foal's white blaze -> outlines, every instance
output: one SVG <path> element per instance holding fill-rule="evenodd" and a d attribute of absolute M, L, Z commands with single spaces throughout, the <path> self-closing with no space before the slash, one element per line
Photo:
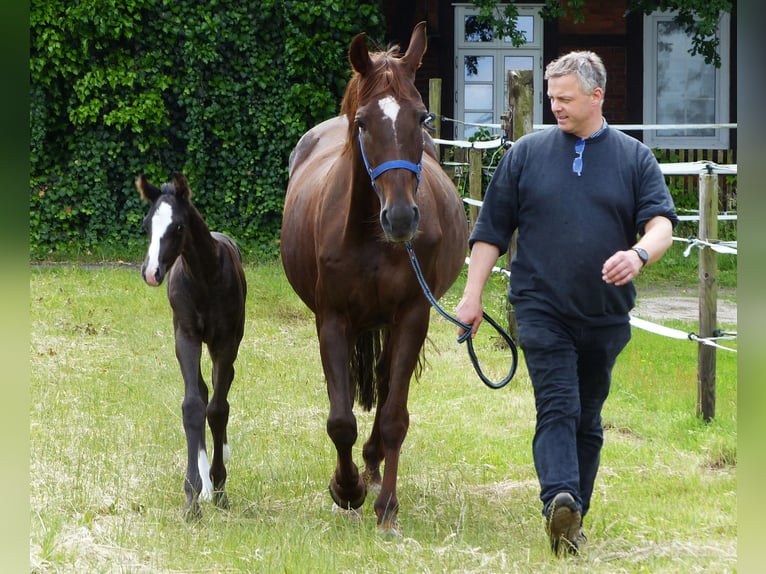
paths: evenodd
<path fill-rule="evenodd" d="M 385 117 L 391 120 L 394 134 L 394 139 L 396 142 L 396 121 L 400 107 L 400 106 L 394 97 L 390 96 L 386 96 L 377 102 Z"/>
<path fill-rule="evenodd" d="M 210 467 L 206 451 L 204 449 L 200 449 L 198 453 L 198 468 L 200 476 L 202 480 L 202 490 L 199 495 L 200 500 L 211 500 L 212 498 L 213 486 L 210 477 Z"/>
<path fill-rule="evenodd" d="M 148 250 L 148 259 L 145 273 L 147 283 L 154 285 L 158 284 L 155 278 L 155 274 L 159 266 L 159 260 L 160 244 L 172 221 L 172 207 L 168 204 L 164 202 L 160 204 L 152 217 L 151 224 L 151 238 Z"/>

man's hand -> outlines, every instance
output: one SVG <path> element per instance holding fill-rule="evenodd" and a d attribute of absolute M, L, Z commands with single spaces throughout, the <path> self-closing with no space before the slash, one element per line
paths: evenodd
<path fill-rule="evenodd" d="M 602 268 L 602 278 L 606 283 L 621 286 L 627 284 L 638 275 L 643 265 L 643 263 L 637 253 L 631 249 L 624 251 L 618 251 L 606 260 Z"/>

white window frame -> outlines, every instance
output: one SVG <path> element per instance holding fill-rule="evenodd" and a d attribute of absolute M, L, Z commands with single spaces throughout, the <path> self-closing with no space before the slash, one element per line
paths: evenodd
<path fill-rule="evenodd" d="M 534 101 L 533 123 L 541 123 L 543 110 L 543 23 L 540 11 L 544 4 L 531 4 L 517 5 L 518 16 L 533 16 L 533 40 L 517 48 L 514 47 L 509 38 L 495 38 L 490 42 L 466 42 L 464 36 L 464 22 L 466 16 L 478 15 L 478 10 L 471 4 L 453 3 L 455 11 L 455 62 L 454 66 L 455 80 L 455 115 L 457 120 L 454 137 L 458 139 L 466 139 L 466 127 L 471 131 L 472 126 L 465 126 L 465 89 L 464 60 L 465 56 L 490 56 L 494 57 L 493 78 L 493 120 L 490 124 L 501 124 L 500 116 L 507 109 L 507 91 L 504 67 L 505 56 L 532 57 Z M 499 136 L 503 131 L 491 128 L 490 133 Z"/>
<path fill-rule="evenodd" d="M 658 11 L 644 17 L 644 71 L 643 116 L 645 124 L 664 124 L 668 121 L 657 122 L 658 60 L 658 44 L 657 29 L 659 23 L 672 21 L 676 13 Z M 716 128 L 712 136 L 701 134 L 701 130 L 689 130 L 689 135 L 662 135 L 664 130 L 644 130 L 643 141 L 650 147 L 660 149 L 727 149 L 729 145 L 729 130 L 725 128 Z M 729 70 L 730 54 L 730 37 L 729 14 L 721 13 L 718 29 L 720 43 L 718 48 L 722 66 L 715 69 L 715 88 L 714 119 L 703 123 L 727 123 L 729 114 L 730 90 Z M 694 56 L 688 54 L 689 60 L 698 59 L 704 65 L 713 67 L 713 63 L 705 65 L 703 56 L 698 54 Z M 681 118 L 673 124 L 690 123 Z"/>

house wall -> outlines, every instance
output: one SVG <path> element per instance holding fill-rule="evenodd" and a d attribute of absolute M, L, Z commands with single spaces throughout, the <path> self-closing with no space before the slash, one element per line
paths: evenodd
<path fill-rule="evenodd" d="M 611 124 L 643 124 L 643 16 L 639 14 L 624 14 L 629 0 L 588 0 L 584 6 L 585 22 L 575 23 L 570 15 L 551 22 L 544 22 L 544 37 L 543 60 L 545 64 L 571 50 L 592 50 L 601 56 L 607 69 L 607 83 L 604 114 Z M 382 4 L 387 22 L 387 42 L 397 42 L 405 50 L 413 25 L 425 19 L 428 23 L 428 48 L 416 79 L 416 84 L 424 100 L 428 101 L 429 79 L 442 78 L 442 115 L 449 117 L 455 116 L 454 75 L 454 0 L 383 0 Z M 732 15 L 730 76 L 731 84 L 730 122 L 736 122 L 736 0 L 733 0 Z M 543 109 L 543 123 L 555 123 L 547 104 Z M 730 147 L 736 151 L 736 130 L 732 130 Z M 735 163 L 735 155 L 729 151 L 726 163 Z M 640 139 L 643 132 L 628 132 Z M 518 4 L 543 2 L 528 2 L 517 0 Z"/>

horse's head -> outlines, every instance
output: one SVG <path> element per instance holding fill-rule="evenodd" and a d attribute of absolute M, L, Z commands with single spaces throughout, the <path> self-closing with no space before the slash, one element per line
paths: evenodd
<path fill-rule="evenodd" d="M 394 56 L 395 47 L 386 52 L 369 53 L 364 33 L 355 36 L 350 45 L 349 58 L 355 74 L 347 89 L 342 109 L 349 119 L 349 144 L 356 147 L 356 166 L 364 165 L 364 178 L 370 183 L 380 202 L 380 222 L 387 241 L 402 242 L 411 240 L 416 232 L 420 216 L 415 197 L 420 180 L 424 147 L 423 125 L 430 117 L 415 84 L 415 74 L 426 48 L 425 22 L 420 22 L 413 31 L 407 51 L 399 58 Z"/>
<path fill-rule="evenodd" d="M 186 176 L 175 172 L 173 182 L 162 184 L 162 188 L 157 188 L 148 182 L 142 173 L 135 182 L 142 198 L 152 204 L 149 211 L 144 219 L 143 224 L 149 236 L 149 246 L 142 268 L 142 275 L 147 285 L 160 286 L 166 274 L 182 251 L 187 231 L 186 224 L 191 207 L 189 186 Z"/>

